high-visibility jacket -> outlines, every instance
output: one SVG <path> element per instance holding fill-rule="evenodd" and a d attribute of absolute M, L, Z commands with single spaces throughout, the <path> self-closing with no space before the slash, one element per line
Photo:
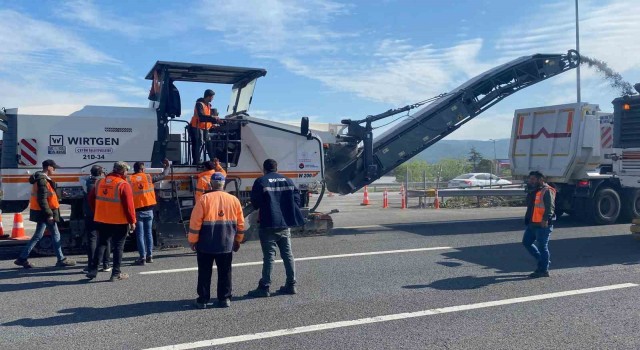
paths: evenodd
<path fill-rule="evenodd" d="M 211 254 L 228 253 L 232 251 L 234 241 L 238 242 L 242 242 L 244 238 L 243 232 L 245 228 L 243 212 L 240 202 L 236 197 L 223 191 L 214 191 L 205 194 L 200 201 L 197 202 L 191 214 L 189 228 L 188 241 L 192 244 L 196 244 L 197 251 Z"/>
<path fill-rule="evenodd" d="M 129 186 L 126 180 L 120 177 L 112 176 L 110 175 L 105 178 L 98 180 L 95 189 L 95 208 L 94 221 L 97 222 L 109 224 L 127 224 L 129 223 L 120 198 L 120 186 Z"/>
<path fill-rule="evenodd" d="M 191 121 L 190 125 L 195 128 L 207 130 L 211 129 L 213 127 L 213 123 L 209 122 L 200 122 L 198 113 L 197 104 L 200 103 L 203 107 L 204 114 L 210 116 L 211 114 L 211 107 L 208 103 L 204 102 L 197 102 L 195 107 L 194 108 L 194 114 L 191 120 Z"/>
<path fill-rule="evenodd" d="M 202 172 L 197 175 L 195 193 L 194 195 L 196 204 L 202 196 L 204 194 L 212 189 L 210 183 L 212 175 L 217 172 L 222 173 L 226 178 L 226 171 L 219 165 L 213 170 L 209 170 Z"/>
<path fill-rule="evenodd" d="M 45 193 L 48 205 L 51 210 L 58 209 L 60 206 L 56 191 L 48 181 L 47 184 L 47 189 Z M 31 210 L 35 210 L 38 211 L 42 209 L 38 202 L 37 198 L 38 192 L 38 184 L 34 183 L 32 186 L 30 201 L 29 205 Z"/>
<path fill-rule="evenodd" d="M 545 214 L 545 211 L 544 196 L 547 191 L 550 191 L 551 198 L 552 204 L 555 200 L 556 190 L 552 187 L 545 185 L 536 193 L 531 223 L 535 224 L 539 224 L 543 222 Z"/>
<path fill-rule="evenodd" d="M 155 193 L 155 190 L 151 175 L 144 173 L 137 173 L 128 177 L 128 181 L 132 188 L 134 205 L 135 209 L 153 206 L 157 204 Z"/>

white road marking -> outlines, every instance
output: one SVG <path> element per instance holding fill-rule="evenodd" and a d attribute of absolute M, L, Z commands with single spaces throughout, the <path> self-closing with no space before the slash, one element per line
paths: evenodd
<path fill-rule="evenodd" d="M 448 250 L 453 248 L 451 247 L 431 247 L 427 248 L 421 248 L 397 250 L 367 252 L 322 256 L 295 258 L 296 262 L 302 261 L 319 260 L 341 258 L 363 256 L 378 255 L 391 254 L 406 253 L 441 250 Z M 144 275 L 157 274 L 181 272 L 193 271 L 197 271 L 197 267 L 191 267 L 189 268 L 172 269 L 166 270 L 144 271 L 139 273 Z M 235 267 L 262 265 L 262 261 L 257 262 L 250 262 L 233 264 L 232 266 Z M 281 260 L 275 260 L 276 263 L 284 262 Z"/>
<path fill-rule="evenodd" d="M 633 287 L 637 287 L 639 284 L 631 283 L 624 283 L 615 285 L 551 293 L 472 304 L 463 305 L 432 309 L 415 312 L 386 315 L 345 321 L 333 322 L 273 331 L 235 336 L 153 348 L 148 350 L 182 350 L 244 342 L 255 340 L 271 338 L 296 334 L 314 332 L 325 330 L 369 324 L 412 318 L 422 317 L 455 312 L 494 307 L 570 296 L 614 290 Z"/>

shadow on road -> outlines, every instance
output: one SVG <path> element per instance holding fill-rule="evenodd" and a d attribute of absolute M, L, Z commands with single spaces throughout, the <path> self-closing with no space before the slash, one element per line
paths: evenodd
<path fill-rule="evenodd" d="M 513 218 L 487 219 L 459 220 L 422 222 L 395 224 L 383 224 L 378 227 L 374 227 L 345 229 L 338 228 L 334 229 L 332 235 L 372 234 L 392 230 L 426 236 L 437 236 L 458 235 L 488 233 L 494 233 L 520 231 L 524 231 L 524 223 L 522 217 L 515 217 Z M 556 223 L 555 228 L 585 227 L 585 224 L 565 217 L 564 219 Z"/>
<path fill-rule="evenodd" d="M 451 278 L 439 280 L 427 285 L 414 285 L 402 286 L 406 289 L 414 289 L 431 288 L 441 290 L 460 290 L 475 289 L 498 283 L 516 281 L 528 279 L 528 274 L 522 274 L 524 275 L 494 276 L 482 277 L 466 276 Z"/>

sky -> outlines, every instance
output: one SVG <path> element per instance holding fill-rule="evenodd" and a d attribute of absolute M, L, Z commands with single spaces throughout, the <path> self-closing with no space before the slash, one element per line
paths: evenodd
<path fill-rule="evenodd" d="M 304 0 L 87 1 L 0 0 L 0 107 L 45 106 L 63 104 L 133 106 L 146 107 L 150 82 L 144 78 L 157 60 L 264 68 L 269 73 L 258 81 L 250 112 L 252 116 L 283 121 L 295 121 L 306 115 L 314 122 L 338 123 L 344 118 L 359 118 L 416 102 L 451 90 L 479 73 L 518 57 L 540 53 L 562 53 L 575 48 L 574 0 L 515 1 L 511 0 L 404 1 L 400 0 L 366 1 Z M 640 13 L 636 0 L 580 0 L 580 25 L 581 53 L 605 61 L 631 83 L 640 82 Z M 448 139 L 495 139 L 510 137 L 514 109 L 576 102 L 575 70 L 520 91 L 507 98 L 450 135 Z M 603 111 L 612 111 L 610 103 L 618 94 L 596 72 L 585 67 L 582 71 L 582 100 L 599 105 Z M 179 82 L 185 120 L 191 117 L 195 100 L 209 87 L 217 91 L 213 106 L 224 112 L 228 103 L 230 86 Z"/>

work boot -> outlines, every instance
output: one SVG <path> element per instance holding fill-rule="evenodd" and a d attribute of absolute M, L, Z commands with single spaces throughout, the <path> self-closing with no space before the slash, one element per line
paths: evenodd
<path fill-rule="evenodd" d="M 258 286 L 258 288 L 254 290 L 248 292 L 248 295 L 255 298 L 270 297 L 269 287 Z"/>
<path fill-rule="evenodd" d="M 202 303 L 197 300 L 199 299 L 196 299 L 193 305 L 195 308 L 200 309 L 206 309 L 207 305 L 206 303 Z"/>
<path fill-rule="evenodd" d="M 535 271 L 528 276 L 530 278 L 535 278 L 548 277 L 550 276 L 548 271 Z"/>
<path fill-rule="evenodd" d="M 223 299 L 218 301 L 218 307 L 222 308 L 226 308 L 230 307 L 230 299 Z"/>
<path fill-rule="evenodd" d="M 98 273 L 98 270 L 96 269 L 89 269 L 89 271 L 86 275 L 86 277 L 90 279 L 90 280 L 96 278 Z"/>
<path fill-rule="evenodd" d="M 297 294 L 297 290 L 294 284 L 287 284 L 279 288 L 278 293 L 283 294 L 287 294 L 292 295 Z"/>
<path fill-rule="evenodd" d="M 145 266 L 146 262 L 147 261 L 143 258 L 139 258 L 134 261 L 133 265 L 144 266 Z"/>
<path fill-rule="evenodd" d="M 73 260 L 68 258 L 64 258 L 64 259 L 57 262 L 55 266 L 58 267 L 69 267 L 77 265 L 75 264 L 77 263 Z"/>
<path fill-rule="evenodd" d="M 125 280 L 129 278 L 129 275 L 125 273 L 121 273 L 118 275 L 113 275 L 111 276 L 109 281 L 112 282 L 123 280 Z"/>
<path fill-rule="evenodd" d="M 34 267 L 34 265 L 29 262 L 28 259 L 23 259 L 19 258 L 14 261 L 15 266 L 16 265 L 21 266 L 25 268 L 25 269 L 29 269 Z"/>
<path fill-rule="evenodd" d="M 153 258 L 152 256 L 148 256 L 146 259 L 146 263 L 153 263 L 154 261 L 153 262 Z"/>
<path fill-rule="evenodd" d="M 107 264 L 103 264 L 103 266 L 101 270 L 99 271 L 104 272 L 110 272 L 112 271 L 112 267 L 111 267 Z"/>

